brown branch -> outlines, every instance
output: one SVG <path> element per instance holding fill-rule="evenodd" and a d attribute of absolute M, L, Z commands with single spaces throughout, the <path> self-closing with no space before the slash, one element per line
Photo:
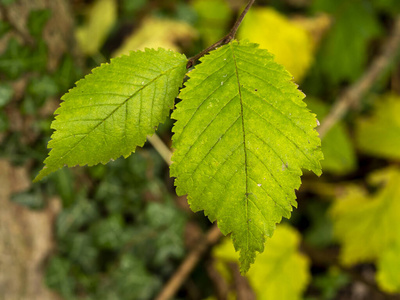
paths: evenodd
<path fill-rule="evenodd" d="M 187 66 L 187 69 L 191 68 L 200 58 L 207 54 L 211 51 L 216 49 L 218 47 L 227 44 L 232 40 L 235 38 L 237 31 L 243 20 L 245 16 L 253 4 L 254 4 L 255 0 L 250 0 L 246 7 L 241 14 L 237 20 L 228 34 L 220 40 L 202 51 L 188 60 Z"/>
<path fill-rule="evenodd" d="M 198 262 L 207 249 L 214 244 L 221 238 L 222 234 L 216 224 L 215 223 L 211 229 L 208 232 L 204 240 L 199 242 L 198 246 L 195 248 L 188 254 L 183 262 L 178 269 L 170 279 L 161 292 L 155 299 L 158 300 L 167 300 L 172 298 L 186 279 Z"/>
<path fill-rule="evenodd" d="M 229 291 L 230 289 L 228 284 L 226 280 L 225 279 L 215 267 L 215 259 L 211 258 L 206 264 L 206 269 L 209 277 L 213 284 L 215 292 L 215 295 L 218 300 L 224 300 L 228 298 Z"/>
<path fill-rule="evenodd" d="M 323 121 L 318 130 L 321 138 L 325 136 L 328 131 L 345 115 L 350 108 L 356 106 L 364 95 L 367 92 L 395 58 L 399 51 L 400 41 L 400 16 L 398 16 L 395 21 L 393 28 L 392 33 L 382 48 L 381 54 L 374 59 L 369 68 L 360 79 L 346 90 L 344 92 L 336 101 L 327 117 Z"/>
<path fill-rule="evenodd" d="M 228 265 L 231 270 L 233 277 L 236 291 L 237 299 L 238 300 L 255 300 L 256 296 L 246 277 L 242 276 L 240 273 L 237 263 L 229 263 Z"/>

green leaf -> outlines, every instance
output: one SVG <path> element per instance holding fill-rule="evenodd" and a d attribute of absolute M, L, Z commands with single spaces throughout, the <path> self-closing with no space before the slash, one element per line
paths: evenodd
<path fill-rule="evenodd" d="M 142 260 L 139 259 L 129 253 L 124 253 L 120 258 L 117 266 L 111 271 L 111 275 L 108 282 L 99 286 L 98 296 L 94 298 L 97 299 L 153 299 L 155 295 L 154 294 L 161 288 L 161 281 L 147 270 Z"/>
<path fill-rule="evenodd" d="M 333 222 L 335 236 L 342 245 L 342 249 L 340 257 L 343 264 L 350 265 L 362 262 L 371 262 L 377 258 L 394 243 L 400 242 L 400 235 L 397 229 L 400 228 L 400 188 L 399 184 L 400 180 L 400 169 L 394 167 L 378 171 L 370 175 L 369 180 L 372 184 L 376 185 L 380 184 L 384 186 L 378 190 L 376 194 L 368 195 L 361 187 L 355 186 L 348 187 L 345 192 L 345 196 L 338 199 L 334 204 L 331 210 L 331 215 Z"/>
<path fill-rule="evenodd" d="M 373 5 L 378 9 L 383 11 L 394 16 L 399 13 L 400 13 L 400 2 L 397 0 L 375 0 L 374 2 L 373 0 Z"/>
<path fill-rule="evenodd" d="M 368 59 L 369 43 L 374 39 L 380 36 L 383 32 L 382 28 L 376 16 L 370 1 L 364 0 L 356 0 L 352 1 L 344 0 L 333 1 L 329 0 L 317 0 L 313 2 L 313 6 L 316 11 L 325 11 L 331 14 L 334 20 L 334 24 L 328 33 L 321 47 L 319 58 L 317 65 L 330 79 L 332 83 L 336 84 L 342 81 L 354 81 L 363 73 Z"/>
<path fill-rule="evenodd" d="M 400 122 L 399 118 L 400 110 L 400 96 L 396 94 L 389 94 L 380 99 L 375 102 L 374 109 L 371 117 L 359 119 L 356 123 L 356 138 L 358 146 L 362 152 L 379 157 L 400 160 Z"/>
<path fill-rule="evenodd" d="M 110 64 L 104 64 L 82 80 L 78 82 L 76 87 L 62 97 L 64 101 L 56 112 L 57 116 L 51 127 L 55 130 L 48 145 L 51 150 L 49 156 L 45 161 L 46 165 L 35 179 L 37 181 L 63 166 L 87 165 L 103 164 L 122 155 L 127 158 L 134 151 L 136 147 L 144 144 L 147 135 L 154 133 L 156 128 L 168 115 L 186 72 L 186 59 L 184 55 L 161 49 L 157 50 L 148 49 L 144 52 L 133 52 L 128 56 L 112 59 Z"/>
<path fill-rule="evenodd" d="M 8 23 L 2 20 L 0 20 L 0 37 L 4 37 L 2 36 L 9 31 L 11 27 Z"/>
<path fill-rule="evenodd" d="M 336 175 L 342 175 L 353 171 L 356 167 L 356 156 L 352 141 L 344 122 L 338 122 L 327 133 L 322 142 L 322 151 L 324 154 L 324 159 L 322 162 L 322 169 L 326 172 L 330 172 Z M 307 98 L 306 102 L 310 109 L 317 114 L 318 119 L 322 123 L 329 111 L 329 106 L 317 99 L 313 98 Z"/>
<path fill-rule="evenodd" d="M 320 295 L 318 299 L 328 300 L 335 299 L 339 299 L 339 292 L 346 286 L 351 282 L 351 277 L 346 273 L 337 267 L 335 266 L 330 266 L 326 273 L 322 274 L 317 274 L 313 276 L 313 280 L 312 285 L 320 291 Z M 315 298 L 307 298 L 311 300 Z"/>
<path fill-rule="evenodd" d="M 257 252 L 263 252 L 266 235 L 271 237 L 276 225 L 284 217 L 289 218 L 296 199 L 294 190 L 300 186 L 301 168 L 309 169 L 319 175 L 321 171 L 320 161 L 323 157 L 317 132 L 313 129 L 317 126 L 316 117 L 308 111 L 303 101 L 304 95 L 291 80 L 290 74 L 281 66 L 273 61 L 273 57 L 268 51 L 259 49 L 256 44 L 233 41 L 204 57 L 201 64 L 189 73 L 190 78 L 180 95 L 181 101 L 171 117 L 177 120 L 174 127 L 173 145 L 176 150 L 172 158 L 171 175 L 176 177 L 177 195 L 188 194 L 188 200 L 193 211 L 204 210 L 211 221 L 218 220 L 218 226 L 225 235 L 231 233 L 236 250 L 240 250 L 241 272 L 246 272 L 254 261 Z"/>
<path fill-rule="evenodd" d="M 27 27 L 28 27 L 31 34 L 33 36 L 36 38 L 41 38 L 42 32 L 48 20 L 50 19 L 51 15 L 51 11 L 46 9 L 42 9 L 44 10 L 32 10 L 29 15 Z"/>
<path fill-rule="evenodd" d="M 76 286 L 76 281 L 71 275 L 72 263 L 66 259 L 58 256 L 53 256 L 50 260 L 48 264 L 45 276 L 45 281 L 47 286 L 58 291 L 65 299 L 73 299 L 74 294 L 74 290 Z"/>
<path fill-rule="evenodd" d="M 291 300 L 300 299 L 310 280 L 310 263 L 307 257 L 299 252 L 300 234 L 293 228 L 285 224 L 277 226 L 273 237 L 266 242 L 266 251 L 258 256 L 257 262 L 246 275 L 252 288 L 256 295 L 257 299 L 270 299 Z M 222 243 L 213 248 L 213 256 L 218 259 L 216 267 L 222 275 L 228 274 L 223 263 L 230 262 L 238 262 L 238 256 L 235 252 L 231 242 L 226 238 Z"/>
<path fill-rule="evenodd" d="M 46 49 L 47 47 L 43 41 L 39 43 L 35 49 L 30 48 L 20 44 L 15 38 L 11 38 L 4 52 L 0 56 L 0 72 L 4 73 L 8 78 L 15 79 L 19 77 L 23 73 L 30 71 L 41 71 L 45 69 L 46 65 Z"/>

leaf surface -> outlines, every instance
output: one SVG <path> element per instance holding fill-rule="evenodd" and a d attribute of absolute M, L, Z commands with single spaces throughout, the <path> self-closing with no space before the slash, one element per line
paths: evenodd
<path fill-rule="evenodd" d="M 289 300 L 300 299 L 310 280 L 310 263 L 308 258 L 299 252 L 300 235 L 295 229 L 288 225 L 282 224 L 277 227 L 273 237 L 267 241 L 265 251 L 257 257 L 257 262 L 246 275 L 252 288 L 256 295 L 257 299 L 276 299 Z M 213 248 L 213 255 L 217 260 L 216 267 L 225 278 L 229 274 L 229 270 L 224 263 L 234 262 L 238 262 L 238 256 L 231 243 L 228 239 L 224 239 L 222 243 Z"/>
<path fill-rule="evenodd" d="M 35 179 L 37 181 L 65 165 L 69 166 L 104 163 L 122 156 L 127 157 L 133 152 L 137 146 L 142 146 L 146 140 L 146 136 L 155 132 L 155 128 L 167 117 L 173 104 L 186 71 L 186 59 L 184 55 L 161 49 L 157 50 L 148 49 L 144 52 L 133 52 L 128 56 L 112 59 L 110 64 L 104 64 L 82 80 L 78 82 L 76 87 L 62 97 L 64 101 L 56 112 L 57 116 L 51 126 L 55 131 L 48 145 L 51 150 L 49 156 L 45 161 L 46 165 Z"/>
<path fill-rule="evenodd" d="M 201 63 L 189 74 L 190 78 L 180 95 L 181 100 L 172 116 L 177 121 L 174 127 L 173 146 L 176 150 L 172 158 L 171 175 L 177 177 L 175 182 L 178 195 L 188 194 L 188 201 L 194 211 L 204 210 L 211 221 L 218 220 L 218 226 L 224 234 L 232 233 L 232 238 L 236 249 L 240 250 L 241 272 L 246 272 L 254 261 L 257 252 L 263 252 L 265 236 L 272 236 L 276 223 L 280 223 L 282 216 L 290 218 L 292 207 L 296 205 L 294 190 L 300 186 L 301 168 L 309 169 L 319 175 L 321 171 L 319 160 L 323 157 L 317 132 L 314 129 L 317 124 L 315 116 L 309 112 L 302 100 L 304 95 L 291 80 L 290 74 L 281 66 L 273 61 L 273 57 L 268 51 L 259 49 L 256 44 L 233 41 L 204 57 Z"/>
<path fill-rule="evenodd" d="M 375 102 L 374 109 L 371 116 L 357 120 L 356 125 L 356 138 L 358 146 L 363 152 L 379 157 L 391 159 L 400 160 L 400 121 L 399 117 L 400 111 L 400 95 L 394 94 L 389 94 Z"/>

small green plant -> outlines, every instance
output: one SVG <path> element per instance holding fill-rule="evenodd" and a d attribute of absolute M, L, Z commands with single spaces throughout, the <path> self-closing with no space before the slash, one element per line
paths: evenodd
<path fill-rule="evenodd" d="M 173 129 L 173 146 L 176 150 L 172 158 L 171 176 L 176 177 L 175 183 L 178 196 L 188 194 L 188 200 L 193 211 L 203 210 L 212 222 L 218 219 L 218 225 L 224 235 L 230 233 L 236 250 L 240 252 L 241 273 L 246 273 L 258 252 L 263 252 L 265 239 L 273 234 L 276 225 L 284 217 L 289 218 L 296 199 L 294 190 L 299 188 L 303 168 L 313 171 L 317 176 L 321 174 L 320 161 L 323 157 L 320 147 L 320 140 L 316 131 L 317 121 L 315 115 L 310 112 L 303 101 L 304 95 L 292 81 L 292 76 L 280 65 L 276 63 L 270 53 L 249 42 L 234 40 L 236 32 L 245 15 L 255 1 L 251 0 L 227 36 L 189 60 L 184 55 L 163 49 L 132 52 L 127 56 L 116 58 L 94 70 L 65 95 L 51 127 L 55 131 L 48 145 L 51 150 L 42 170 L 34 180 L 37 181 L 64 166 L 104 164 L 121 156 L 127 157 L 139 146 L 143 146 L 147 135 L 154 134 L 157 127 L 169 115 L 177 96 L 181 99 L 171 116 L 176 122 Z M 186 74 L 189 78 L 178 93 Z M 201 63 L 188 72 L 200 58 Z"/>

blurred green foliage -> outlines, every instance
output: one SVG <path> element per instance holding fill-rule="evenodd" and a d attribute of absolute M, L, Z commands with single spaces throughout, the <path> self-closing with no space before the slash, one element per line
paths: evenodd
<path fill-rule="evenodd" d="M 54 196 L 61 198 L 62 209 L 55 223 L 56 252 L 49 258 L 45 282 L 65 299 L 153 299 L 187 253 L 183 234 L 189 218 L 197 222 L 201 228 L 207 229 L 208 221 L 200 214 L 192 216 L 178 208 L 166 164 L 149 145 L 125 160 L 120 159 L 103 166 L 58 171 L 44 182 L 32 186 L 26 191 L 13 195 L 11 201 L 36 210 L 46 207 L 49 199 Z M 118 49 L 127 35 L 137 31 L 145 17 L 152 17 L 185 21 L 198 31 L 199 38 L 185 43 L 178 41 L 176 46 L 189 56 L 194 55 L 227 33 L 239 6 L 236 1 L 171 1 L 122 0 L 118 3 L 118 17 L 95 53 L 87 56 L 73 52 L 64 53 L 57 67 L 50 71 L 47 65 L 49 58 L 49 46 L 42 33 L 53 13 L 48 10 L 34 10 L 27 16 L 26 23 L 32 42 L 25 41 L 7 19 L 0 19 L 0 40 L 2 44 L 0 58 L 0 156 L 17 165 L 30 164 L 32 177 L 37 174 L 47 153 L 46 146 L 52 131 L 50 126 L 58 99 L 92 68 L 109 59 L 112 53 Z M 350 114 L 332 129 L 322 142 L 325 155 L 324 174 L 318 179 L 306 173 L 303 179 L 304 186 L 298 194 L 299 205 L 290 222 L 301 235 L 300 248 L 310 261 L 310 285 L 303 295 L 305 299 L 339 299 L 343 293 L 352 294 L 357 280 L 352 274 L 364 275 L 359 271 L 364 264 L 377 266 L 376 282 L 385 298 L 390 293 L 399 293 L 399 265 L 398 246 L 395 242 L 382 253 L 375 253 L 367 262 L 359 260 L 361 251 L 353 251 L 352 256 L 360 265 L 349 264 L 350 273 L 334 260 L 330 261 L 328 254 L 334 253 L 337 260 L 349 246 L 345 241 L 337 238 L 337 229 L 344 219 L 331 219 L 328 213 L 332 208 L 332 201 L 348 189 L 348 183 L 357 183 L 357 192 L 365 185 L 371 172 L 398 164 L 399 150 L 397 146 L 399 91 L 398 62 L 393 62 L 390 69 L 367 97 L 362 100 L 358 111 Z M 322 31 L 309 30 L 315 53 L 300 88 L 309 96 L 309 106 L 322 123 L 333 102 L 348 85 L 355 82 L 364 72 L 390 32 L 394 19 L 400 12 L 400 0 L 315 0 L 303 6 L 294 5 L 294 1 L 269 1 L 269 7 L 291 20 L 294 14 L 310 18 L 322 13 L 327 14 L 332 22 Z M 191 299 L 189 290 L 196 286 L 199 296 L 205 298 L 211 296 L 212 290 L 206 267 L 210 255 L 206 255 L 176 299 Z M 386 192 L 388 187 L 383 185 L 370 188 L 373 192 L 358 198 L 367 205 L 350 205 L 355 201 L 350 198 L 342 212 L 342 218 L 349 216 L 342 230 L 347 232 L 355 226 L 353 215 L 358 215 L 364 207 L 370 208 L 372 200 Z M 75 1 L 81 5 L 72 4 L 76 28 L 82 24 L 82 8 L 89 9 L 94 1 Z M 356 237 L 363 241 L 359 246 L 367 252 L 377 248 L 366 232 Z M 388 219 L 382 216 L 381 222 L 371 223 L 372 228 L 383 225 L 391 233 L 398 231 L 392 224 L 382 224 Z M 172 123 L 168 123 L 158 130 L 165 139 L 170 137 L 166 134 Z M 18 0 L 0 0 L 5 10 Z M 372 213 L 362 219 L 368 220 L 376 211 L 371 209 Z M 259 1 L 260 7 L 265 7 L 265 1 Z M 294 58 L 298 49 L 292 49 Z M 371 106 L 368 101 L 378 102 Z M 328 258 L 321 262 L 320 256 Z"/>

